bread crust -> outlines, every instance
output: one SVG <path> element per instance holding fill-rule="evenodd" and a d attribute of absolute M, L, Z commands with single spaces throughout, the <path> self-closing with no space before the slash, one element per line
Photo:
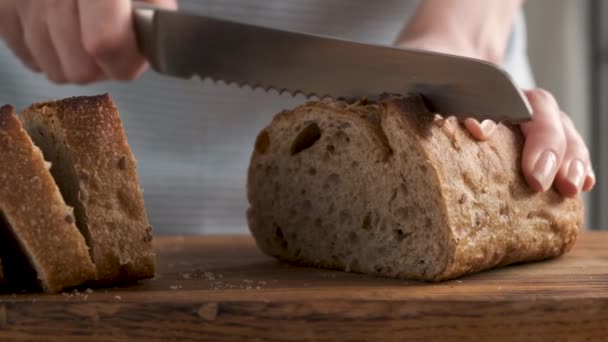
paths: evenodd
<path fill-rule="evenodd" d="M 572 247 L 583 224 L 583 207 L 581 198 L 565 199 L 552 189 L 540 194 L 532 191 L 525 182 L 520 167 L 523 138 L 518 128 L 501 124 L 489 141 L 476 141 L 455 118 L 443 118 L 428 112 L 421 97 L 415 96 L 386 96 L 377 104 L 351 104 L 330 100 L 309 103 L 277 115 L 259 135 L 252 156 L 248 173 L 249 225 L 259 247 L 268 254 L 285 261 L 400 278 L 439 281 L 513 263 L 534 261 L 559 256 Z M 296 155 L 290 154 L 290 145 L 302 127 L 313 123 L 318 126 L 316 140 Z M 316 178 L 329 176 L 342 180 L 334 189 Z M 356 222 L 342 221 L 336 211 L 349 211 Z M 346 119 L 355 128 L 336 129 Z M 311 203 L 305 216 L 300 212 L 307 201 Z M 331 145 L 336 152 L 331 156 L 325 150 Z M 371 211 L 371 220 L 366 216 L 357 213 Z M 347 140 L 336 140 L 335 136 L 347 136 Z M 314 165 L 314 175 L 307 172 Z M 366 191 L 353 191 L 361 186 Z"/>
<path fill-rule="evenodd" d="M 27 130 L 51 161 L 55 160 L 63 166 L 61 174 L 54 173 L 67 202 L 74 205 L 77 222 L 91 246 L 93 259 L 96 265 L 98 281 L 103 283 L 148 278 L 155 275 L 155 257 L 152 246 L 152 231 L 145 209 L 142 190 L 139 185 L 136 170 L 136 161 L 131 151 L 116 107 L 108 93 L 97 96 L 74 97 L 61 100 L 34 104 L 23 111 L 21 117 Z"/>
<path fill-rule="evenodd" d="M 66 287 L 75 286 L 95 278 L 95 269 L 90 257 L 85 241 L 75 225 L 71 208 L 66 205 L 48 169 L 48 165 L 39 149 L 35 146 L 15 115 L 12 106 L 0 107 L 0 154 L 2 158 L 0 165 L 0 210 L 11 234 L 24 252 L 35 270 L 44 292 L 57 292 Z M 11 256 L 5 256 L 3 262 L 11 263 Z M 3 265 L 4 271 L 8 270 L 8 265 Z"/>

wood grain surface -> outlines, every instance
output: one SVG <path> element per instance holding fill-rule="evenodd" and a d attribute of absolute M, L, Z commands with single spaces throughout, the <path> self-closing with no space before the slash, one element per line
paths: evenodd
<path fill-rule="evenodd" d="M 261 254 L 249 236 L 157 237 L 155 241 L 158 257 L 158 274 L 155 279 L 117 288 L 83 288 L 57 295 L 46 295 L 35 293 L 7 293 L 0 296 L 0 341 L 24 340 L 37 341 L 226 341 L 256 340 L 263 341 L 314 341 L 318 340 L 363 341 L 375 340 L 426 341 L 607 341 L 608 336 L 608 233 L 590 232 L 582 235 L 574 250 L 562 258 L 538 263 L 513 266 L 438 284 L 392 280 L 342 272 L 289 266 Z"/>

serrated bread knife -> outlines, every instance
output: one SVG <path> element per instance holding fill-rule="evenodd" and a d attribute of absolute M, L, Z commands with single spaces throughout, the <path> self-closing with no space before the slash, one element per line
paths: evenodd
<path fill-rule="evenodd" d="M 353 99 L 366 97 L 373 98 L 382 93 L 404 94 L 414 92 L 422 94 L 435 112 L 447 115 L 502 121 L 521 122 L 531 119 L 531 111 L 528 102 L 506 72 L 492 64 L 469 58 L 416 50 L 366 44 L 321 36 L 285 31 L 181 12 L 135 6 L 134 18 L 139 46 L 143 54 L 157 72 L 183 78 L 199 77 L 254 87 L 272 88 L 293 94 L 300 93 L 310 96 Z"/>

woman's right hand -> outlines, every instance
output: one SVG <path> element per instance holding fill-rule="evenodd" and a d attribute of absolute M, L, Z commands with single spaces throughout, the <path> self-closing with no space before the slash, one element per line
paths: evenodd
<path fill-rule="evenodd" d="M 138 51 L 132 20 L 132 5 L 130 0 L 1 0 L 0 5 L 0 36 L 17 57 L 32 71 L 41 72 L 50 80 L 56 83 L 72 83 L 83 84 L 103 80 L 130 80 L 136 78 L 146 70 L 148 64 Z M 145 2 L 171 9 L 177 9 L 176 0 L 149 0 Z"/>

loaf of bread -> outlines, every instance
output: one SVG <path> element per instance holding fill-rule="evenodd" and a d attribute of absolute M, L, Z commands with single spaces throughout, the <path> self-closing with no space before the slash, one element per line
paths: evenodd
<path fill-rule="evenodd" d="M 27 287 L 37 283 L 47 292 L 57 292 L 66 287 L 78 285 L 95 278 L 95 270 L 85 240 L 76 227 L 71 208 L 66 205 L 49 171 L 49 165 L 44 159 L 40 149 L 36 147 L 9 106 L 0 107 L 0 155 L 2 159 L 0 166 L 0 257 L 2 258 L 1 277 L 16 286 Z"/>
<path fill-rule="evenodd" d="M 518 128 L 501 124 L 489 141 L 476 141 L 454 117 L 443 118 L 428 111 L 420 97 L 386 96 L 377 103 L 346 103 L 329 100 L 314 102 L 278 114 L 257 137 L 248 172 L 248 222 L 259 249 L 283 261 L 405 279 L 440 281 L 508 264 L 533 261 L 559 256 L 571 248 L 583 223 L 583 206 L 580 198 L 564 199 L 554 189 L 537 194 L 528 187 L 521 173 L 520 162 L 523 139 Z"/>
<path fill-rule="evenodd" d="M 91 255 L 96 267 L 98 282 L 104 283 L 135 280 L 152 277 L 155 271 L 155 257 L 152 246 L 152 234 L 136 172 L 136 162 L 128 145 L 117 109 L 108 95 L 77 97 L 57 101 L 34 104 L 23 111 L 20 116 L 25 128 L 44 155 L 52 164 L 51 172 L 57 183 L 66 202 L 74 208 L 75 220 L 91 250 Z"/>

